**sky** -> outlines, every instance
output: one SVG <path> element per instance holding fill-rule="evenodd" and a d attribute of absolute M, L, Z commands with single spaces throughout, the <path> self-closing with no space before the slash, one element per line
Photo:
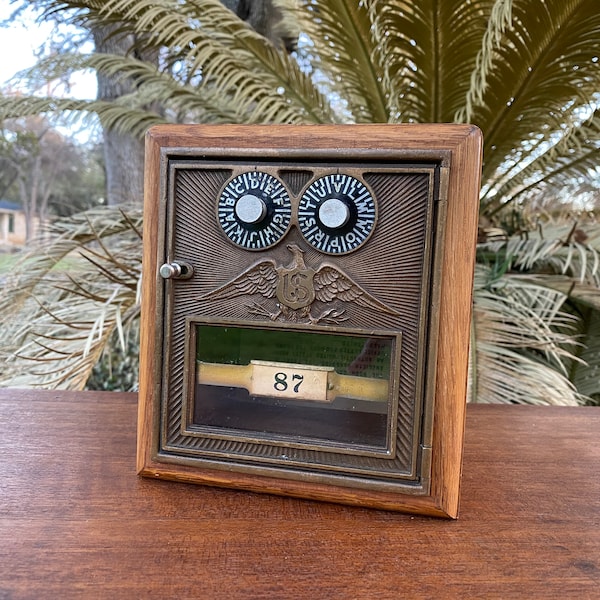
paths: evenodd
<path fill-rule="evenodd" d="M 52 23 L 38 23 L 28 18 L 26 23 L 15 22 L 8 27 L 0 29 L 0 86 L 5 87 L 8 81 L 18 72 L 35 64 L 36 60 L 34 52 L 48 39 L 52 32 Z M 94 98 L 96 94 L 96 82 L 93 74 L 86 74 L 77 77 L 73 82 L 71 94 L 79 98 Z M 8 0 L 0 0 L 0 21 L 7 20 L 14 8 Z"/>
<path fill-rule="evenodd" d="M 15 74 L 36 64 L 36 58 L 35 53 L 51 35 L 53 30 L 53 23 L 37 23 L 34 18 L 29 18 L 22 21 L 15 21 L 8 26 L 0 28 L 0 88 L 15 87 L 15 83 L 10 81 Z M 85 99 L 92 99 L 96 97 L 96 79 L 94 74 L 88 73 L 76 76 L 71 82 L 70 97 Z M 97 138 L 99 129 L 76 122 L 71 126 L 67 127 L 57 124 L 55 128 L 64 135 L 69 137 L 80 143 L 86 143 Z M 9 0 L 0 0 L 0 22 L 8 19 L 14 9 Z M 37 92 L 41 95 L 45 95 L 48 90 L 44 89 Z"/>
<path fill-rule="evenodd" d="M 49 34 L 52 28 L 48 25 L 39 25 L 32 23 L 27 28 L 16 23 L 9 27 L 0 29 L 0 70 L 0 84 L 4 85 L 16 72 L 33 65 L 36 61 L 33 52 L 44 40 Z M 0 0 L 0 21 L 3 21 L 9 17 L 13 9 L 7 0 Z"/>

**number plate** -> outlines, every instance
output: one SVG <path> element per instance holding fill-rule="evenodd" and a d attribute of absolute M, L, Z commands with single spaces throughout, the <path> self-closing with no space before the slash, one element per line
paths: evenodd
<path fill-rule="evenodd" d="M 274 397 L 279 398 L 327 402 L 328 380 L 328 374 L 334 371 L 332 367 L 311 366 L 295 364 L 263 361 L 250 361 L 253 366 L 252 377 L 249 391 L 253 395 Z"/>

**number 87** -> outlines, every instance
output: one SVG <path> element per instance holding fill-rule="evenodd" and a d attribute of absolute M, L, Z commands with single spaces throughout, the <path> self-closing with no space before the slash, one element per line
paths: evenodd
<path fill-rule="evenodd" d="M 286 391 L 288 387 L 287 379 L 288 377 L 287 373 L 283 372 L 277 372 L 274 376 L 274 382 L 273 386 L 276 391 L 282 392 Z M 292 382 L 297 381 L 293 388 L 293 393 L 299 393 L 299 388 L 303 381 L 304 376 L 300 374 L 294 373 L 292 376 Z"/>

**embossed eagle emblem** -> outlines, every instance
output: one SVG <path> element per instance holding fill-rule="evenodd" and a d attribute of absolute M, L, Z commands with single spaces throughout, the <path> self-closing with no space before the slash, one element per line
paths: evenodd
<path fill-rule="evenodd" d="M 226 284 L 200 297 L 199 300 L 219 300 L 259 294 L 266 299 L 277 298 L 277 311 L 271 312 L 265 305 L 255 302 L 249 306 L 249 312 L 268 317 L 274 321 L 279 319 L 287 321 L 301 322 L 305 320 L 314 324 L 321 322 L 341 322 L 348 318 L 344 316 L 345 310 L 336 307 L 328 308 L 317 316 L 312 315 L 311 308 L 315 301 L 326 303 L 337 301 L 356 304 L 363 307 L 394 315 L 398 313 L 372 296 L 339 268 L 329 263 L 323 263 L 316 269 L 306 266 L 304 258 L 304 251 L 294 243 L 286 246 L 293 256 L 291 263 L 285 266 L 279 265 L 272 259 L 266 259 L 254 264 Z"/>

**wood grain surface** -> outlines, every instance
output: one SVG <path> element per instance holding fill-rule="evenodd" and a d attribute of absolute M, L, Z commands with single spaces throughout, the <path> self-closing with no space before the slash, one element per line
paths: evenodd
<path fill-rule="evenodd" d="M 142 478 L 136 476 L 136 394 L 9 390 L 0 391 L 0 599 L 135 598 L 291 598 L 369 598 L 599 598 L 600 585 L 600 410 L 593 408 L 554 408 L 503 406 L 468 406 L 460 518 L 453 521 Z"/>

